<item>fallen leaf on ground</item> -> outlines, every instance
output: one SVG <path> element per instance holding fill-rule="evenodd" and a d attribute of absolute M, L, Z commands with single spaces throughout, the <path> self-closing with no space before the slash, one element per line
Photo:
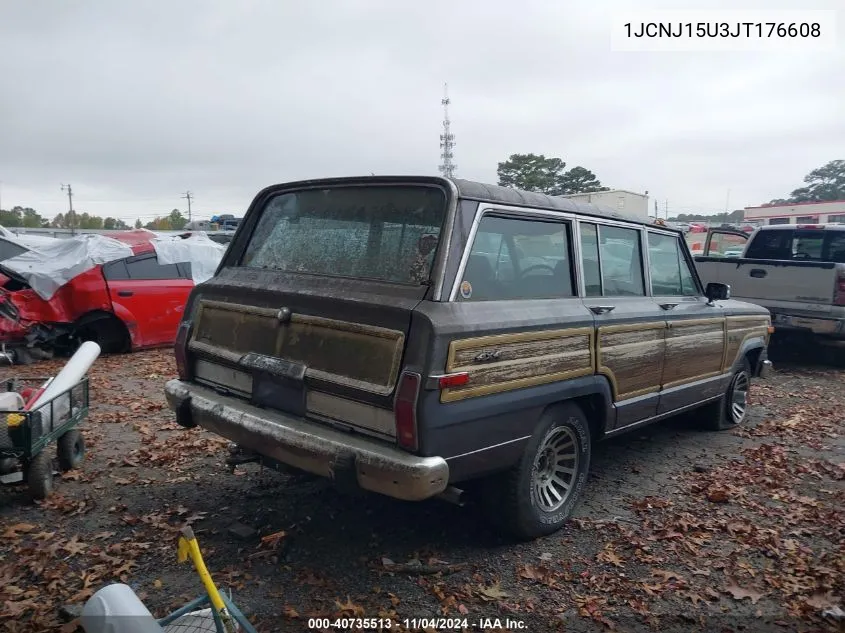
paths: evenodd
<path fill-rule="evenodd" d="M 489 601 L 499 600 L 508 597 L 509 594 L 503 591 L 499 583 L 494 584 L 486 587 L 479 588 L 479 593 L 484 600 Z"/>
<path fill-rule="evenodd" d="M 735 600 L 741 600 L 748 598 L 751 600 L 752 604 L 756 604 L 758 600 L 765 595 L 753 590 L 740 587 L 735 584 L 731 584 L 723 590 L 727 593 L 730 593 Z"/>

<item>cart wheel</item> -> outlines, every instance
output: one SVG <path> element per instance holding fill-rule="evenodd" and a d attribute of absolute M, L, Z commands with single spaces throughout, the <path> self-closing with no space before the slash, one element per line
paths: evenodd
<path fill-rule="evenodd" d="M 33 498 L 39 500 L 44 499 L 49 496 L 53 488 L 53 468 L 52 459 L 47 451 L 42 451 L 31 460 L 26 469 L 26 478 L 30 493 Z"/>
<path fill-rule="evenodd" d="M 85 453 L 85 449 L 84 440 L 80 432 L 76 429 L 71 429 L 65 433 L 58 439 L 57 446 L 57 453 L 59 464 L 59 468 L 63 472 L 77 468 L 82 463 Z"/>

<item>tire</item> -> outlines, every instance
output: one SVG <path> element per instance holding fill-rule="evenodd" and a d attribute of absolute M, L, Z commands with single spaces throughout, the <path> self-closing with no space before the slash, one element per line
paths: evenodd
<path fill-rule="evenodd" d="M 33 499 L 42 500 L 48 497 L 51 493 L 53 489 L 53 468 L 52 459 L 47 451 L 42 451 L 31 460 L 27 466 L 26 471 L 26 479 L 30 494 Z"/>
<path fill-rule="evenodd" d="M 544 414 L 528 443 L 517 465 L 485 482 L 483 497 L 487 512 L 493 522 L 503 531 L 519 540 L 530 540 L 556 532 L 567 522 L 587 481 L 591 452 L 591 436 L 588 421 L 582 409 L 573 403 L 565 403 Z"/>
<path fill-rule="evenodd" d="M 118 354 L 130 351 L 131 343 L 128 331 L 124 323 L 114 315 L 106 313 L 93 313 L 81 318 L 74 327 L 73 336 L 74 344 L 70 345 L 71 355 L 83 342 L 90 341 L 96 342 L 101 348 L 103 354 Z"/>
<path fill-rule="evenodd" d="M 64 472 L 78 468 L 84 460 L 85 454 L 85 446 L 83 437 L 78 429 L 71 429 L 65 433 L 58 439 L 57 446 L 57 454 L 60 471 Z"/>
<path fill-rule="evenodd" d="M 708 430 L 717 431 L 722 431 L 735 428 L 744 423 L 747 418 L 748 412 L 747 398 L 751 382 L 752 371 L 749 359 L 745 357 L 739 367 L 733 374 L 723 398 L 714 405 L 708 407 L 702 412 L 704 425 Z"/>

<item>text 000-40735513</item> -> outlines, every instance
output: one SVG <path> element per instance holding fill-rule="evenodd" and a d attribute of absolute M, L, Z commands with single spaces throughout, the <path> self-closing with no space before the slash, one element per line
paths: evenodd
<path fill-rule="evenodd" d="M 611 38 L 612 51 L 676 52 L 689 51 L 766 51 L 779 52 L 788 51 L 835 50 L 837 46 L 836 18 L 838 13 L 832 10 L 756 11 L 731 10 L 705 11 L 629 11 L 613 16 Z"/>

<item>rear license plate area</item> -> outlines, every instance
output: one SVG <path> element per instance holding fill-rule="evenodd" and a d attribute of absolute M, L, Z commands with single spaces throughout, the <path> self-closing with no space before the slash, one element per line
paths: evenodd
<path fill-rule="evenodd" d="M 272 408 L 295 415 L 304 417 L 307 409 L 306 400 L 305 374 L 307 369 L 306 365 L 282 359 L 251 353 L 244 356 L 239 364 L 253 375 L 251 401 L 255 406 Z"/>

